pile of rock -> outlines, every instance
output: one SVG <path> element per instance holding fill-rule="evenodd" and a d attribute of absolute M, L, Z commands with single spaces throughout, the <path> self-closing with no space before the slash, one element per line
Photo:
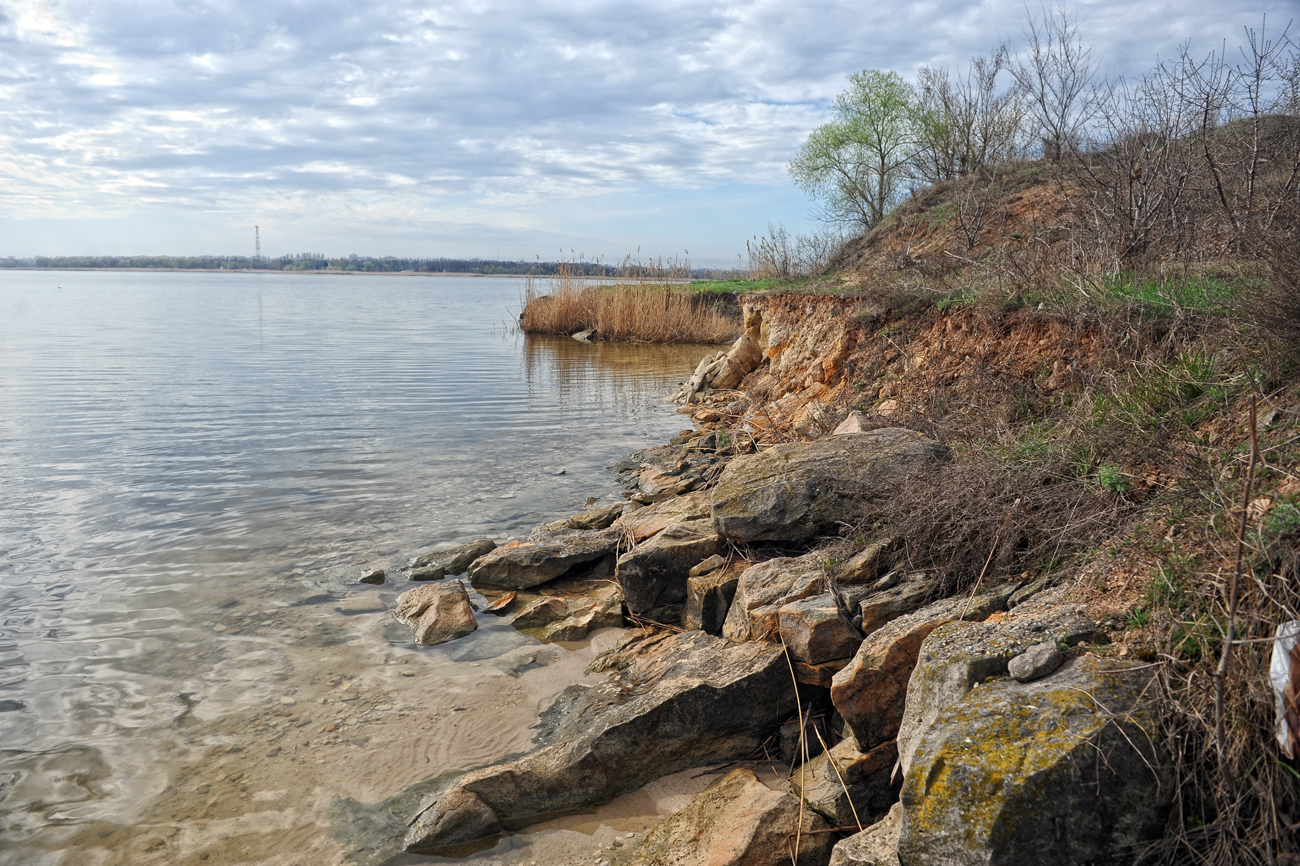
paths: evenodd
<path fill-rule="evenodd" d="M 915 475 L 950 457 L 943 445 L 909 429 L 874 429 L 859 415 L 826 439 L 777 445 L 749 455 L 716 432 L 686 436 L 669 446 L 637 452 L 617 466 L 631 499 L 540 526 L 527 538 L 500 545 L 481 541 L 420 557 L 410 577 L 431 582 L 462 572 L 481 593 L 518 592 L 513 625 L 545 641 L 579 640 L 595 629 L 633 622 L 673 625 L 669 630 L 635 630 L 591 668 L 606 680 L 568 689 L 544 715 L 535 751 L 443 782 L 410 819 L 404 845 L 410 851 L 433 852 L 479 841 L 553 814 L 586 808 L 679 770 L 780 754 L 798 769 L 787 778 L 742 765 L 615 859 L 630 863 L 799 864 L 1101 863 L 1122 861 L 1140 841 L 1160 832 L 1172 785 L 1150 703 L 1151 669 L 1078 649 L 1101 638 L 1078 609 L 1033 595 L 1043 584 L 1002 583 L 949 599 L 930 574 L 909 570 L 893 538 L 877 538 L 841 561 L 822 552 L 774 556 L 764 544 L 799 549 L 835 532 L 846 512 L 862 499 L 894 497 Z M 476 627 L 462 582 L 430 583 L 400 596 L 397 613 L 423 644 L 460 637 Z M 678 397 L 690 402 L 709 389 L 730 389 L 767 357 L 761 325 L 747 316 L 747 334 L 728 352 L 704 361 Z"/>

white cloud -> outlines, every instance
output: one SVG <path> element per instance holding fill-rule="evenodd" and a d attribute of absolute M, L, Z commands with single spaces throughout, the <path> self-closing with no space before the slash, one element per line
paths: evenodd
<path fill-rule="evenodd" d="M 406 238 L 383 252 L 436 255 L 460 252 L 413 238 L 407 227 L 437 212 L 439 227 L 454 213 L 459 240 L 497 225 L 523 246 L 500 253 L 519 256 L 569 230 L 599 240 L 574 214 L 587 202 L 616 221 L 641 212 L 639 196 L 657 196 L 642 222 L 644 236 L 670 236 L 724 260 L 769 219 L 801 222 L 783 167 L 853 70 L 890 67 L 910 76 L 923 63 L 957 63 L 1018 33 L 1024 6 L 1010 0 L 865 5 L 845 2 L 661 3 L 548 3 L 246 0 L 0 0 L 0 230 L 36 213 L 51 219 L 43 233 L 3 231 L 0 255 L 104 251 L 68 248 L 57 221 L 138 220 L 142 231 L 173 212 L 214 214 L 211 227 L 158 252 L 222 252 L 235 238 L 226 233 L 260 213 L 284 220 L 281 232 L 302 248 L 325 246 L 300 235 Z M 1279 24 L 1289 4 L 1275 0 L 1250 7 L 1226 0 L 1197 4 L 1090 0 L 1079 5 L 1086 34 L 1112 71 L 1142 70 L 1189 37 L 1210 48 L 1268 12 Z M 672 226 L 694 224 L 657 197 L 674 191 L 697 208 L 699 190 L 745 202 L 744 212 L 721 214 L 702 239 L 678 238 Z M 754 213 L 755 190 L 770 191 L 771 213 Z"/>

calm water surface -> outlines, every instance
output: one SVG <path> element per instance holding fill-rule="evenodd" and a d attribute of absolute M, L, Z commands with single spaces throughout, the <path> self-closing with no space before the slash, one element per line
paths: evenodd
<path fill-rule="evenodd" d="M 613 502 L 614 480 L 605 467 L 628 450 L 662 441 L 685 424 L 661 398 L 694 367 L 701 347 L 628 347 L 522 337 L 511 330 L 523 283 L 505 279 L 0 271 L 0 864 L 345 863 L 360 857 L 332 820 L 341 797 L 376 801 L 439 772 L 476 766 L 527 746 L 538 710 L 581 673 L 598 647 L 543 646 L 494 620 L 459 642 L 428 649 L 413 648 L 388 615 L 410 557 L 444 543 L 479 537 L 519 537 L 538 523 L 581 509 L 590 497 Z M 386 587 L 359 586 L 357 576 L 370 567 L 386 567 L 392 579 Z"/>

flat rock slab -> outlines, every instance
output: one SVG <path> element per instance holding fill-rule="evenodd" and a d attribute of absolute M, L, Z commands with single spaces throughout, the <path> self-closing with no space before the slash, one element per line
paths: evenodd
<path fill-rule="evenodd" d="M 903 717 L 909 682 L 923 642 L 934 630 L 950 622 L 963 619 L 979 621 L 1006 607 L 1006 596 L 1001 594 L 951 598 L 934 603 L 883 626 L 865 639 L 850 664 L 834 676 L 831 692 L 832 701 L 862 749 L 870 749 L 896 737 Z"/>
<path fill-rule="evenodd" d="M 469 578 L 474 585 L 486 585 L 508 589 L 527 589 L 557 578 L 580 567 L 594 564 L 607 557 L 613 557 L 622 534 L 613 528 L 594 532 L 575 531 L 545 540 L 533 542 L 514 542 L 497 548 L 475 560 L 469 568 Z"/>
<path fill-rule="evenodd" d="M 633 542 L 638 543 L 661 532 L 670 525 L 684 521 L 707 519 L 710 514 L 710 505 L 708 493 L 703 490 L 682 496 L 665 500 L 625 514 L 616 521 L 615 525 L 623 529 L 630 535 Z"/>
<path fill-rule="evenodd" d="M 627 860 L 620 859 L 621 866 L 790 866 L 796 828 L 800 830 L 798 866 L 822 866 L 829 858 L 834 836 L 824 832 L 829 827 L 821 816 L 810 810 L 801 810 L 797 798 L 764 785 L 750 769 L 737 769 L 708 787 L 687 805 L 651 830 L 635 853 Z"/>
<path fill-rule="evenodd" d="M 695 766 L 745 757 L 755 751 L 794 710 L 794 693 L 781 648 L 765 644 L 734 644 L 696 630 L 670 636 L 638 632 L 592 667 L 613 672 L 608 680 L 595 686 L 572 686 L 543 714 L 539 749 L 525 756 L 466 774 L 421 808 L 404 841 L 408 850 L 427 851 L 487 838 L 503 827 L 517 827 L 603 802 L 663 776 Z"/>
<path fill-rule="evenodd" d="M 446 549 L 427 553 L 416 558 L 412 564 L 413 571 L 410 580 L 439 580 L 446 576 L 464 574 L 475 560 L 496 548 L 496 543 L 490 539 L 480 539 L 471 542 Z M 417 571 L 421 576 L 416 576 Z"/>
<path fill-rule="evenodd" d="M 412 631 L 418 644 L 424 646 L 441 644 L 469 634 L 478 628 L 465 586 L 459 580 L 416 587 L 398 596 L 394 613 L 395 618 Z"/>
<path fill-rule="evenodd" d="M 703 560 L 720 552 L 725 546 L 723 539 L 714 532 L 711 523 L 705 519 L 672 524 L 656 535 L 634 547 L 617 560 L 616 574 L 629 610 L 638 615 L 648 614 L 652 610 L 683 601 L 687 599 L 687 581 L 691 568 Z"/>
<path fill-rule="evenodd" d="M 982 685 L 948 708 L 929 727 L 916 750 L 902 790 L 903 818 L 898 850 L 903 863 L 988 864 L 995 866 L 1084 866 L 1088 864 L 1131 862 L 1135 845 L 1161 834 L 1173 792 L 1173 776 L 1160 742 L 1152 669 L 1147 665 L 1118 664 L 1087 656 L 1071 661 L 1050 677 L 1025 684 L 1006 678 Z"/>
<path fill-rule="evenodd" d="M 728 464 L 711 491 L 711 516 L 718 533 L 734 541 L 806 541 L 831 531 L 854 510 L 855 501 L 892 495 L 909 474 L 948 456 L 945 446 L 916 432 L 898 427 L 834 436 L 814 442 L 776 445 L 758 454 L 738 457 Z"/>

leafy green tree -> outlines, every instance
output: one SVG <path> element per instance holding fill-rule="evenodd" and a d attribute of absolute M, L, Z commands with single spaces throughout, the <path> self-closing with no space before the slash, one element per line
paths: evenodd
<path fill-rule="evenodd" d="M 836 98 L 833 120 L 815 129 L 787 168 L 796 185 L 820 203 L 827 221 L 855 225 L 865 231 L 878 223 L 906 194 L 910 165 L 916 153 L 919 117 L 913 88 L 895 72 L 865 70 L 850 76 L 850 88 Z"/>

